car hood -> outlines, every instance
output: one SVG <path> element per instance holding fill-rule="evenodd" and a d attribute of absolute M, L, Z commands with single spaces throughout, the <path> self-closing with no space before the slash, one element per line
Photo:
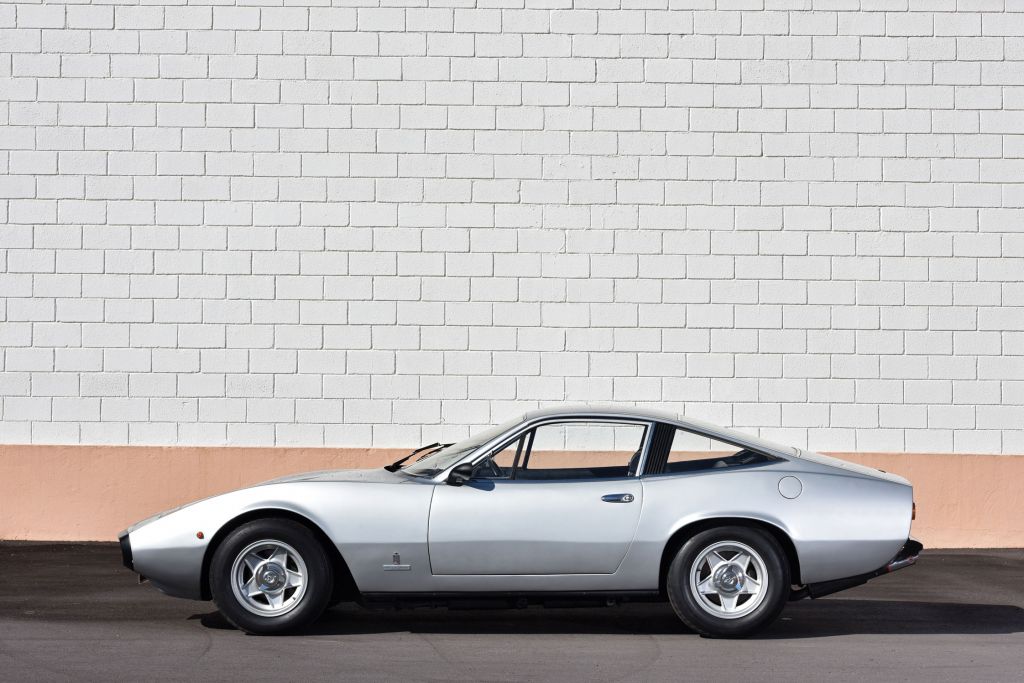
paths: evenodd
<path fill-rule="evenodd" d="M 382 468 L 374 469 L 326 470 L 301 473 L 286 476 L 263 482 L 259 486 L 266 485 L 309 481 L 326 482 L 394 483 L 408 480 L 408 478 L 387 471 Z"/>

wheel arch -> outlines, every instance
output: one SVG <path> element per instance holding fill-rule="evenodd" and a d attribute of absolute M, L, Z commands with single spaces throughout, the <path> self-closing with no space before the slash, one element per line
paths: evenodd
<path fill-rule="evenodd" d="M 664 594 L 666 590 L 666 579 L 669 566 L 677 551 L 685 544 L 688 539 L 705 530 L 725 526 L 740 526 L 762 530 L 772 535 L 779 543 L 783 550 L 790 569 L 792 584 L 801 585 L 799 556 L 794 543 L 786 531 L 775 524 L 759 519 L 743 517 L 713 517 L 694 521 L 684 525 L 673 533 L 663 549 L 659 570 L 659 590 Z"/>
<path fill-rule="evenodd" d="M 208 600 L 212 599 L 209 576 L 212 559 L 218 547 L 231 532 L 246 523 L 262 519 L 289 519 L 308 528 L 325 550 L 331 563 L 334 576 L 334 590 L 331 602 L 356 596 L 359 592 L 347 563 L 338 548 L 329 538 L 321 527 L 304 515 L 282 508 L 261 508 L 242 513 L 223 524 L 210 541 L 204 554 L 200 578 L 202 599 Z"/>

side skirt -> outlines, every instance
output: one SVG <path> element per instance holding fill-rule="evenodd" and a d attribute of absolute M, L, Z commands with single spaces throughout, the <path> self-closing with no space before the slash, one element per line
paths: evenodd
<path fill-rule="evenodd" d="M 520 609 L 535 605 L 551 608 L 582 607 L 608 607 L 630 602 L 661 602 L 665 598 L 657 591 L 631 591 L 625 592 L 583 591 L 579 592 L 497 592 L 493 593 L 473 592 L 377 593 L 364 593 L 355 601 L 360 605 L 371 608 L 411 609 L 425 607 L 446 607 L 452 609 Z"/>

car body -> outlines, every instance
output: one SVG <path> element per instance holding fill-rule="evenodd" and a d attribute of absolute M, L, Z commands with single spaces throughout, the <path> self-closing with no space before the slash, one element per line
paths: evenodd
<path fill-rule="evenodd" d="M 691 559 L 693 594 L 698 599 L 716 565 L 724 573 L 714 585 L 732 590 L 736 581 L 752 586 L 773 571 L 766 560 L 779 553 L 784 572 L 772 579 L 788 599 L 823 596 L 915 562 L 922 546 L 909 536 L 914 507 L 911 484 L 898 476 L 768 441 L 666 412 L 629 408 L 583 406 L 534 410 L 457 444 L 438 446 L 421 460 L 403 468 L 317 472 L 294 475 L 199 501 L 135 524 L 119 535 L 125 564 L 171 596 L 215 600 L 224 611 L 214 572 L 216 549 L 241 526 L 272 518 L 304 526 L 321 545 L 330 564 L 330 599 L 433 601 L 500 596 L 517 600 L 586 595 L 613 598 L 665 598 L 673 557 L 695 535 L 723 528 L 753 529 L 756 564 L 740 566 L 750 545 L 735 533 L 728 550 Z M 766 624 L 716 631 L 715 624 L 735 625 L 724 606 L 733 598 L 723 593 L 709 597 L 704 616 L 719 619 L 697 630 L 724 635 L 744 635 Z M 271 565 L 272 549 L 249 555 L 250 571 L 235 559 L 236 587 L 254 582 L 258 566 L 287 574 L 295 563 Z M 257 592 L 242 620 L 260 617 L 261 603 L 272 599 Z M 681 448 L 693 438 L 712 447 Z M 251 632 L 277 632 L 260 627 L 242 623 Z M 754 597 L 739 597 L 740 604 L 752 605 Z M 545 457 L 559 467 L 543 468 Z M 263 614 L 269 625 L 278 614 Z M 598 443 L 606 436 L 617 444 Z"/>

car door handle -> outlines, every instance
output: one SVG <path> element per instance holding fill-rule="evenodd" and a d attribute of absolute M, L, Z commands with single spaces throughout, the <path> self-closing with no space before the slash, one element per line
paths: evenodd
<path fill-rule="evenodd" d="M 634 499 L 634 495 L 630 493 L 621 493 L 617 494 L 609 494 L 602 496 L 601 500 L 604 502 L 613 503 L 631 503 Z"/>

